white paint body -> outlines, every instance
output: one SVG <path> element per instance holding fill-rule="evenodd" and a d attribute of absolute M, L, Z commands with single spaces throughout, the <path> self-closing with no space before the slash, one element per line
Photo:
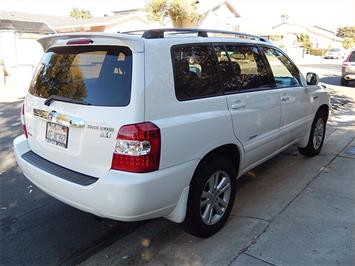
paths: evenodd
<path fill-rule="evenodd" d="M 114 34 L 90 34 L 84 33 L 56 37 L 56 42 L 50 37 L 41 41 L 44 48 L 64 45 L 67 39 L 79 36 L 89 36 L 96 44 L 128 46 L 132 50 L 133 62 L 131 100 L 127 107 L 113 107 L 85 106 L 62 102 L 54 102 L 48 107 L 43 104 L 45 99 L 27 94 L 25 101 L 25 119 L 29 136 L 27 140 L 23 134 L 14 140 L 14 148 L 17 161 L 27 178 L 41 189 L 56 198 L 76 208 L 104 217 L 125 221 L 133 221 L 161 217 L 165 217 L 176 222 L 183 222 L 185 215 L 190 181 L 199 162 L 207 154 L 214 149 L 227 144 L 233 144 L 239 149 L 238 177 L 293 144 L 303 147 L 307 145 L 312 121 L 320 105 L 329 105 L 329 97 L 326 89 L 319 86 L 306 86 L 303 78 L 304 86 L 290 88 L 264 90 L 245 93 L 239 93 L 186 101 L 178 101 L 175 96 L 173 72 L 171 57 L 171 46 L 177 44 L 207 42 L 229 42 L 264 44 L 262 42 L 221 38 L 184 37 L 157 39 L 143 39 L 139 37 Z M 147 173 L 133 173 L 111 170 L 111 163 L 116 141 L 115 137 L 106 139 L 99 137 L 86 128 L 72 128 L 67 150 L 45 142 L 45 122 L 32 115 L 34 107 L 82 118 L 89 124 L 111 127 L 115 129 L 113 135 L 116 136 L 119 128 L 123 125 L 147 121 L 151 121 L 159 127 L 161 132 L 161 153 L 159 170 Z M 88 186 L 82 186 L 57 177 L 38 168 L 24 160 L 21 156 L 30 150 L 42 157 L 58 165 L 83 174 L 99 177 L 98 181 Z M 243 104 L 242 108 L 234 108 L 236 104 Z M 282 97 L 287 97 L 288 101 L 282 101 Z"/>

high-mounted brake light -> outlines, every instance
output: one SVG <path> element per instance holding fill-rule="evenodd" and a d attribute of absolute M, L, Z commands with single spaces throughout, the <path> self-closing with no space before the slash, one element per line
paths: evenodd
<path fill-rule="evenodd" d="M 26 137 L 27 138 L 28 138 L 28 134 L 25 122 L 25 107 L 24 102 L 21 107 L 21 125 L 23 132 Z"/>
<path fill-rule="evenodd" d="M 89 44 L 93 43 L 93 40 L 91 39 L 85 38 L 82 38 L 78 39 L 74 39 L 70 40 L 65 44 L 70 45 L 76 45 L 85 44 Z"/>
<path fill-rule="evenodd" d="M 119 130 L 116 140 L 116 145 L 112 160 L 111 169 L 132 172 L 137 172 L 141 173 L 154 171 L 159 169 L 161 142 L 160 129 L 154 124 L 150 122 L 144 122 L 146 123 L 141 123 L 122 126 Z"/>

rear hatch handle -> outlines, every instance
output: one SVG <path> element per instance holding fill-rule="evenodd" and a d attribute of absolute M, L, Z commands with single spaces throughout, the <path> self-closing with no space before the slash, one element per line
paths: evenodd
<path fill-rule="evenodd" d="M 33 110 L 33 114 L 34 116 L 49 122 L 57 123 L 65 126 L 69 126 L 78 128 L 82 128 L 85 126 L 85 122 L 83 119 L 76 117 L 64 114 L 59 113 L 53 110 L 54 111 L 48 111 L 40 109 L 34 108 Z"/>
<path fill-rule="evenodd" d="M 86 105 L 91 105 L 90 103 L 83 101 L 73 99 L 61 96 L 55 95 L 50 95 L 44 102 L 44 103 L 46 106 L 50 106 L 50 104 L 54 101 L 59 101 L 71 103 Z"/>

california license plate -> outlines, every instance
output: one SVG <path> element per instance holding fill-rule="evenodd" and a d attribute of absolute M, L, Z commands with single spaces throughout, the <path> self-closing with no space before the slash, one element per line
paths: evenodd
<path fill-rule="evenodd" d="M 67 148 L 68 136 L 69 128 L 65 126 L 60 125 L 55 123 L 49 122 L 47 122 L 46 131 L 46 135 L 45 137 L 47 141 L 48 142 L 64 148 Z"/>

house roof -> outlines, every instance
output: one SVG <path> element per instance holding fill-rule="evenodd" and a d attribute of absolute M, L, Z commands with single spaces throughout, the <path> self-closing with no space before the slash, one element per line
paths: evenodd
<path fill-rule="evenodd" d="M 69 17 L 61 16 L 55 16 L 39 14 L 29 13 L 24 12 L 0 11 L 0 18 L 4 20 L 22 21 L 33 22 L 43 22 L 50 26 L 50 27 L 54 28 L 59 25 L 67 23 L 74 22 L 75 20 Z"/>
<path fill-rule="evenodd" d="M 108 16 L 83 19 L 65 22 L 55 27 L 57 29 L 63 28 L 78 27 L 86 27 L 99 26 L 108 25 L 116 23 L 120 21 L 129 19 L 133 17 L 138 17 L 143 20 L 146 20 L 145 16 L 142 12 L 139 12 L 135 13 L 127 13 L 123 14 L 119 13 L 114 15 Z"/>
<path fill-rule="evenodd" d="M 130 19 L 134 17 L 139 17 L 139 19 L 148 21 L 145 19 L 145 15 L 142 11 L 136 10 L 127 10 L 125 11 L 118 11 L 114 12 L 110 15 L 102 17 L 96 17 L 84 19 L 74 19 L 69 17 L 61 16 L 52 16 L 39 14 L 35 14 L 22 12 L 14 12 L 0 11 L 0 18 L 4 20 L 19 21 L 37 23 L 44 23 L 48 25 L 52 28 L 56 30 L 68 28 L 77 28 L 99 26 L 108 25 L 120 22 L 120 21 Z M 8 24 L 6 27 L 10 27 Z"/>
<path fill-rule="evenodd" d="M 25 33 L 46 34 L 51 34 L 56 32 L 52 29 L 46 24 L 42 22 L 38 22 L 22 21 L 16 20 L 0 19 L 0 30 L 13 30 L 19 33 Z"/>
<path fill-rule="evenodd" d="M 234 6 L 229 0 L 227 0 L 219 1 L 221 0 L 210 3 L 212 2 L 208 1 L 202 1 L 198 2 L 197 6 L 198 12 L 201 14 L 199 15 L 205 16 L 212 12 L 216 11 L 225 5 L 232 14 L 236 17 L 240 17 L 240 15 L 236 10 Z M 211 8 L 211 4 L 215 4 L 212 6 Z"/>
<path fill-rule="evenodd" d="M 305 31 L 306 32 L 312 33 L 320 36 L 335 40 L 341 41 L 343 39 L 341 38 L 336 36 L 336 34 L 334 31 L 317 26 L 308 26 L 296 23 L 290 22 L 283 22 L 271 28 L 273 30 L 275 34 L 281 26 L 290 26 L 297 27 Z M 281 32 L 278 33 L 282 33 L 282 30 Z"/>

